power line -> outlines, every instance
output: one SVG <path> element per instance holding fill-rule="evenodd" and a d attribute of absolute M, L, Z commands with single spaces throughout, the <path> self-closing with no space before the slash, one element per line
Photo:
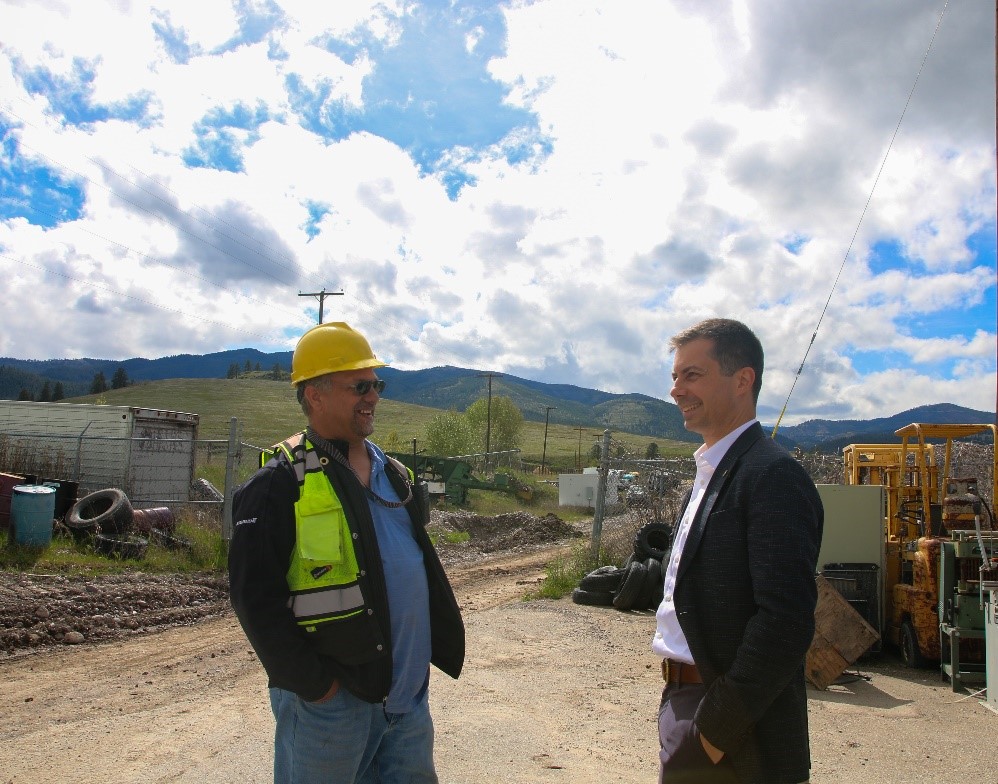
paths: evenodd
<path fill-rule="evenodd" d="M 110 166 L 90 156 L 84 156 L 106 174 L 110 174 L 158 201 L 171 211 L 196 223 L 269 262 L 299 277 L 306 275 L 294 259 L 270 247 L 241 229 L 231 225 L 199 205 L 193 205 L 212 220 L 242 235 L 278 258 L 286 260 L 290 264 L 284 264 L 245 243 L 181 209 L 157 193 L 129 179 Z M 95 181 L 84 174 L 24 142 L 22 138 L 17 138 L 17 145 L 41 157 L 52 165 L 112 194 L 126 203 L 189 236 L 200 241 L 239 262 L 273 278 L 278 284 L 282 281 L 260 268 L 214 244 L 163 216 L 137 203 L 112 187 Z M 180 199 L 179 195 L 148 174 L 129 164 L 132 169 L 167 192 Z M 37 129 L 38 126 L 6 107 L 5 112 L 24 125 Z"/>
<path fill-rule="evenodd" d="M 217 326 L 229 329 L 266 340 L 269 340 L 272 336 L 265 335 L 238 328 L 226 323 L 207 318 L 196 314 L 188 313 L 178 309 L 169 307 L 91 281 L 83 281 L 73 276 L 0 253 L 0 257 L 27 266 L 42 270 L 50 274 L 56 275 L 71 280 L 84 283 L 92 287 L 154 307 Z"/>
<path fill-rule="evenodd" d="M 331 296 L 343 295 L 343 291 L 335 292 L 326 292 L 326 289 L 323 287 L 320 292 L 315 292 L 307 293 L 299 292 L 298 297 L 307 296 L 316 297 L 319 302 L 318 325 L 323 323 L 323 317 L 324 301 L 326 297 Z"/>
<path fill-rule="evenodd" d="M 945 1 L 929 43 L 926 49 L 914 81 L 889 143 L 865 204 L 830 291 L 815 327 L 782 409 L 770 437 L 775 438 L 779 426 L 786 411 L 787 407 L 817 334 L 857 236 L 894 143 L 897 137 L 904 117 L 913 95 L 948 6 L 948 0 Z"/>
<path fill-rule="evenodd" d="M 221 285 L 216 282 L 158 258 L 146 254 L 111 238 L 78 225 L 74 225 L 74 229 L 90 235 L 105 242 L 115 245 L 130 253 L 145 259 L 157 265 L 171 269 L 180 274 L 214 287 L 240 298 L 254 303 L 269 309 L 279 309 L 290 316 L 299 316 L 298 312 L 277 308 L 271 303 L 257 299 L 247 294 L 233 290 Z M 60 217 L 40 208 L 35 208 L 35 212 L 57 219 Z M 89 281 L 73 278 L 72 279 L 78 282 L 90 285 Z M 51 271 L 48 267 L 41 266 L 35 267 L 47 271 Z"/>
<path fill-rule="evenodd" d="M 21 147 L 36 154 L 55 167 L 61 169 L 106 191 L 156 219 L 226 255 L 238 262 L 265 274 L 270 274 L 266 271 L 235 255 L 213 244 L 206 239 L 185 229 L 165 216 L 141 206 L 111 187 L 97 182 L 54 158 L 27 144 L 20 137 L 16 140 Z M 96 166 L 169 207 L 173 212 L 189 219 L 220 235 L 277 266 L 282 267 L 296 274 L 305 276 L 305 272 L 294 261 L 286 256 L 281 256 L 292 263 L 292 268 L 270 258 L 260 251 L 249 247 L 229 235 L 181 210 L 153 191 L 125 177 L 109 166 L 90 157 L 86 158 Z M 366 301 L 361 300 L 348 294 L 351 304 L 355 310 L 363 312 L 370 316 L 376 316 L 379 321 L 393 323 L 399 326 L 399 332 L 407 332 L 410 326 L 389 312 L 377 310 Z M 238 228 L 230 225 L 199 205 L 193 206 L 205 213 L 212 221 L 216 221 L 241 234 L 277 256 L 282 255 L 260 242 Z M 180 199 L 179 195 L 148 174 L 129 164 L 132 169 L 167 192 Z M 39 126 L 5 107 L 6 113 L 24 125 L 34 128 Z M 459 360 L 464 358 L 454 350 L 445 347 L 437 352 L 444 356 Z M 92 235 L 127 248 L 126 245 L 89 231 Z M 318 276 L 308 273 L 307 278 L 313 279 L 318 284 Z M 269 276 L 279 283 L 285 285 L 281 280 L 274 276 Z M 62 217 L 52 215 L 56 220 L 61 221 Z M 52 214 L 35 209 L 42 214 Z M 88 282 L 80 280 L 83 284 Z"/>
<path fill-rule="evenodd" d="M 488 379 L 487 423 L 485 451 L 486 455 L 486 471 L 488 466 L 490 447 L 491 415 L 492 391 L 492 381 L 494 377 L 501 377 L 502 374 L 491 372 L 478 373 L 478 377 L 487 377 Z"/>
<path fill-rule="evenodd" d="M 242 264 L 269 276 L 281 285 L 285 285 L 279 278 L 214 244 L 205 238 L 186 229 L 164 216 L 138 204 L 113 188 L 95 181 L 78 171 L 26 143 L 19 137 L 17 143 L 22 148 L 36 154 L 51 165 L 112 194 L 126 203 L 184 234 L 197 240 Z M 178 213 L 198 223 L 232 241 L 249 251 L 274 264 L 297 274 L 305 273 L 292 259 L 293 268 L 275 261 L 258 250 L 249 247 L 234 238 L 177 208 L 159 195 L 126 178 L 107 165 L 88 157 L 91 162 L 141 191 L 168 206 L 174 213 Z M 390 313 L 380 312 L 375 315 L 382 321 L 391 321 L 404 329 L 408 326 Z M 352 305 L 368 314 L 375 314 L 374 310 L 368 303 L 351 297 Z M 7 108 L 5 112 L 25 125 L 37 128 L 38 126 Z M 157 185 L 162 185 L 151 176 L 132 166 L 132 168 Z M 90 232 L 92 235 L 124 247 L 124 244 Z M 455 358 L 460 356 L 452 350 L 444 351 L 445 355 Z M 219 220 L 212 213 L 199 206 L 197 208 L 209 215 L 214 220 Z M 35 210 L 40 213 L 49 215 L 57 220 L 62 218 L 40 210 Z M 229 227 L 249 238 L 259 242 L 237 228 Z M 175 193 L 164 186 L 160 186 L 170 193 Z M 224 225 L 229 226 L 223 221 L 218 221 Z M 257 243 L 269 250 L 264 244 Z M 313 275 L 307 275 L 311 278 L 317 278 Z"/>

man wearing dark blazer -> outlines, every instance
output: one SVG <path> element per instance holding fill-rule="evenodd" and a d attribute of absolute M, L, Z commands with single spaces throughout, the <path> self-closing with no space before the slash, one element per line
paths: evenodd
<path fill-rule="evenodd" d="M 680 409 L 687 429 L 701 435 L 705 442 L 696 452 L 697 476 L 676 526 L 652 648 L 662 659 L 664 687 L 659 715 L 661 783 L 798 784 L 809 780 L 810 761 L 803 663 L 814 634 L 815 574 L 824 514 L 815 485 L 800 464 L 765 434 L 755 415 L 763 369 L 763 349 L 757 337 L 742 322 L 711 318 L 679 333 L 669 343 L 675 354 L 671 394 Z"/>

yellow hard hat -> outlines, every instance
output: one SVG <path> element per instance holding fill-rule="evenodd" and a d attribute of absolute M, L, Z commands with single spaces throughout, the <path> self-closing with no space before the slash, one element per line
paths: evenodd
<path fill-rule="evenodd" d="M 316 325 L 306 332 L 299 340 L 294 351 L 292 361 L 291 384 L 296 385 L 301 382 L 334 372 L 387 366 L 375 356 L 367 340 L 359 333 L 342 321 Z"/>

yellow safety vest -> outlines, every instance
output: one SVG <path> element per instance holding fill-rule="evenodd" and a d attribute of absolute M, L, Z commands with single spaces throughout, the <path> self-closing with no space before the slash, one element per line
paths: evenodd
<path fill-rule="evenodd" d="M 309 632 L 315 632 L 318 626 L 356 615 L 364 611 L 364 601 L 359 582 L 359 570 L 354 545 L 358 535 L 350 529 L 342 504 L 324 471 L 314 447 L 301 432 L 261 453 L 261 465 L 280 450 L 288 459 L 299 485 L 299 497 L 295 505 L 296 539 L 286 577 L 291 596 L 289 604 L 299 625 Z M 410 481 L 414 481 L 414 472 L 396 461 L 392 461 L 408 473 Z"/>
<path fill-rule="evenodd" d="M 289 604 L 299 625 L 309 632 L 316 631 L 317 626 L 355 615 L 363 611 L 364 601 L 358 580 L 359 572 L 354 545 L 357 535 L 350 530 L 342 504 L 325 474 L 318 454 L 302 432 L 273 447 L 271 454 L 282 451 L 289 461 L 299 485 L 299 498 L 295 505 L 296 537 L 286 578 L 291 595 Z M 261 462 L 269 458 L 264 451 Z"/>

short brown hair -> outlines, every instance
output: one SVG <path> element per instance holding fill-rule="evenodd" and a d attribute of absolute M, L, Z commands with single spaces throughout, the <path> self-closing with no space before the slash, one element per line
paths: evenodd
<path fill-rule="evenodd" d="M 755 380 L 753 386 L 753 398 L 757 402 L 761 388 L 764 365 L 764 352 L 761 343 L 755 334 L 744 324 L 736 320 L 720 318 L 713 318 L 704 320 L 678 333 L 670 339 L 669 346 L 673 351 L 697 339 L 708 339 L 714 344 L 710 354 L 718 363 L 723 374 L 729 377 L 744 367 L 751 367 L 755 372 Z"/>

